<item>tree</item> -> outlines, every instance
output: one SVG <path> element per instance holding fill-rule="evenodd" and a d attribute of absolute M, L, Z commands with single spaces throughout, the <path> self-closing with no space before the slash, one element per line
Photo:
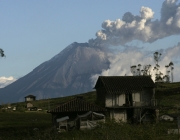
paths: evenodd
<path fill-rule="evenodd" d="M 155 52 L 154 55 L 155 66 L 153 70 L 155 71 L 155 81 L 158 82 L 163 82 L 163 73 L 158 69 L 160 69 L 160 65 L 158 63 L 161 58 L 161 56 L 162 54 L 158 52 Z"/>
<path fill-rule="evenodd" d="M 150 64 L 148 65 L 144 65 L 143 69 L 141 71 L 143 72 L 143 76 L 151 76 L 151 72 L 150 74 L 151 69 L 151 65 Z"/>
<path fill-rule="evenodd" d="M 5 57 L 5 55 L 3 49 L 0 48 L 0 53 L 1 57 Z"/>
<path fill-rule="evenodd" d="M 154 59 L 157 66 L 160 59 L 162 54 L 158 52 L 155 52 L 154 55 Z"/>
<path fill-rule="evenodd" d="M 162 78 L 166 81 L 164 82 L 170 82 L 170 78 L 171 78 L 171 82 L 173 82 L 173 74 L 174 66 L 173 62 L 170 62 L 169 65 L 164 66 L 166 67 L 166 75 Z M 171 72 L 171 77 L 170 75 Z"/>
<path fill-rule="evenodd" d="M 173 82 L 173 72 L 174 66 L 173 62 L 171 62 L 167 65 L 165 66 L 166 70 L 166 73 L 163 77 L 163 73 L 162 73 L 159 71 L 160 67 L 158 64 L 158 63 L 160 59 L 162 54 L 157 52 L 154 53 L 154 58 L 156 65 L 154 68 L 154 69 L 156 72 L 155 77 L 155 81 L 158 82 L 170 82 L 170 76 L 171 78 L 171 82 Z M 171 72 L 171 77 L 170 75 Z"/>
<path fill-rule="evenodd" d="M 155 66 L 153 70 L 154 72 L 155 70 L 155 82 L 169 82 L 173 82 L 173 74 L 174 66 L 173 62 L 171 62 L 167 65 L 165 66 L 166 70 L 166 73 L 163 77 L 163 73 L 160 70 L 160 65 L 158 64 L 161 58 L 161 56 L 162 54 L 158 52 L 155 52 L 154 55 Z M 151 67 L 150 63 L 149 65 L 144 65 L 142 69 L 141 68 L 142 65 L 140 64 L 136 65 L 138 66 L 134 65 L 130 67 L 131 71 L 131 72 L 133 75 L 134 76 L 151 76 Z M 171 77 L 170 75 L 171 73 Z M 170 80 L 171 78 L 171 81 Z"/>
<path fill-rule="evenodd" d="M 142 69 L 141 68 L 142 65 L 140 64 L 136 65 L 138 66 L 134 65 L 129 68 L 131 68 L 131 72 L 133 75 L 134 76 L 150 76 L 151 75 L 150 71 L 151 67 L 150 63 L 149 65 L 144 65 Z"/>
<path fill-rule="evenodd" d="M 173 82 L 173 74 L 174 66 L 173 62 L 170 62 L 169 64 L 171 75 L 171 82 Z"/>

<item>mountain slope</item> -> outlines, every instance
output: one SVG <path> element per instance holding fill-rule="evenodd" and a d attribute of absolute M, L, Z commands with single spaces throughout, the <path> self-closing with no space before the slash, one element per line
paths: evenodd
<path fill-rule="evenodd" d="M 106 69 L 110 66 L 105 53 L 99 49 L 90 47 L 89 48 L 88 43 L 77 43 L 75 42 L 68 46 L 61 52 L 48 61 L 43 63 L 37 67 L 31 72 L 25 76 L 19 79 L 13 83 L 2 89 L 0 89 L 0 97 L 3 102 L 10 102 L 23 101 L 25 96 L 29 94 L 35 95 L 38 99 L 55 97 L 66 96 L 84 92 L 91 91 L 93 86 L 90 80 L 91 74 L 101 73 L 102 69 Z"/>

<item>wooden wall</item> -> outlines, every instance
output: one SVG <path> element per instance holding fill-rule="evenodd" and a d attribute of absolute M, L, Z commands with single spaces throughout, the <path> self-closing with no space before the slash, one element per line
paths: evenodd
<path fill-rule="evenodd" d="M 100 89 L 96 89 L 96 101 L 98 102 L 104 106 L 105 106 L 105 100 L 106 92 L 105 88 L 98 88 Z"/>
<path fill-rule="evenodd" d="M 110 117 L 111 119 L 115 119 L 115 121 L 118 121 L 127 122 L 127 111 L 125 110 L 120 109 L 122 110 L 119 109 L 111 109 L 110 112 Z"/>
<path fill-rule="evenodd" d="M 116 94 L 107 94 L 106 96 L 105 107 L 110 107 L 119 106 L 123 106 L 124 103 L 125 105 L 125 94 L 118 94 L 120 95 Z"/>

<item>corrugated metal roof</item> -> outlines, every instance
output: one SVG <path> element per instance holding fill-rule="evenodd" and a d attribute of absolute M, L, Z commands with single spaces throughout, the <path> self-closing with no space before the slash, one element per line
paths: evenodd
<path fill-rule="evenodd" d="M 154 82 L 153 81 L 150 76 L 99 76 L 99 77 L 96 83 L 95 88 L 96 89 L 104 87 L 108 93 L 113 94 L 117 94 L 128 91 L 138 90 L 142 90 L 143 87 L 150 87 L 154 88 L 155 86 Z"/>
<path fill-rule="evenodd" d="M 96 106 L 98 105 L 92 104 L 87 102 L 81 98 L 75 97 L 77 98 L 75 98 L 71 100 L 66 102 L 67 103 L 62 104 L 55 108 L 47 112 L 49 113 L 53 113 L 68 112 L 77 112 L 92 111 L 98 111 L 96 112 L 106 111 L 106 109 L 102 107 Z"/>

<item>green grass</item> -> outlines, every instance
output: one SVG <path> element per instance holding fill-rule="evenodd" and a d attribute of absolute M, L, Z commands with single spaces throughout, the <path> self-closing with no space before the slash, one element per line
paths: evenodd
<path fill-rule="evenodd" d="M 46 140 L 55 139 L 57 136 L 59 140 L 59 135 L 57 135 L 57 131 L 53 128 L 51 120 L 52 120 L 51 115 L 51 114 L 45 112 L 49 109 L 52 109 L 60 104 L 61 104 L 69 100 L 74 98 L 76 96 L 83 96 L 84 99 L 89 102 L 93 102 L 94 104 L 95 100 L 96 96 L 95 97 L 95 92 L 87 92 L 89 93 L 80 94 L 72 96 L 56 98 L 47 99 L 34 101 L 31 103 L 35 106 L 39 108 L 42 108 L 43 110 L 42 112 L 38 112 L 26 111 L 24 107 L 26 106 L 26 103 L 24 102 L 10 104 L 12 107 L 17 106 L 17 110 L 16 111 L 12 111 L 12 109 L 5 110 L 1 110 L 0 113 L 0 140 L 4 140 L 2 139 L 9 140 L 7 139 L 14 140 L 18 140 L 25 139 L 25 140 L 32 139 L 34 140 L 39 139 L 37 140 L 42 139 Z M 33 129 L 38 127 L 39 131 L 34 131 Z M 9 105 L 2 105 L 1 108 L 7 107 Z"/>
<path fill-rule="evenodd" d="M 58 134 L 56 130 L 52 126 L 51 118 L 51 114 L 47 113 L 46 114 L 46 110 L 51 109 L 69 100 L 74 98 L 76 96 L 83 96 L 84 99 L 89 102 L 96 103 L 95 99 L 96 99 L 96 92 L 89 92 L 87 93 L 65 97 L 46 99 L 42 100 L 32 101 L 33 105 L 44 110 L 45 111 L 39 112 L 24 112 L 25 110 L 24 108 L 26 104 L 25 102 L 11 104 L 11 106 L 16 106 L 19 108 L 17 112 L 12 112 L 12 110 L 6 110 L 0 112 L 0 140 L 37 140 L 41 139 L 46 140 L 78 140 L 135 140 L 167 140 L 178 139 L 178 135 L 167 135 L 167 129 L 172 128 L 177 128 L 176 122 L 161 122 L 157 124 L 153 124 L 133 125 L 127 123 L 117 122 L 111 121 L 109 120 L 104 124 L 90 131 L 86 130 L 82 131 L 75 130 L 68 132 Z M 165 83 L 156 88 L 156 97 L 158 101 L 158 108 L 160 108 L 160 114 L 169 113 L 167 114 L 176 113 L 180 113 L 180 93 L 176 92 L 169 92 L 180 87 L 180 82 L 178 83 Z M 34 131 L 33 128 L 38 128 L 38 131 Z M 4 105 L 0 108 L 7 106 L 8 105 Z"/>
<path fill-rule="evenodd" d="M 105 124 L 101 124 L 96 128 L 92 130 L 75 130 L 68 132 L 61 133 L 57 133 L 57 131 L 51 127 L 47 126 L 39 127 L 39 131 L 34 131 L 33 128 L 38 125 L 37 124 L 32 125 L 28 123 L 27 124 L 26 126 L 16 127 L 10 127 L 0 128 L 0 140 L 37 140 L 41 139 L 46 140 L 145 140 L 143 139 L 150 140 L 168 140 L 177 139 L 179 135 L 167 135 L 167 129 L 170 128 L 176 128 L 175 124 L 163 123 L 153 124 L 133 125 L 126 123 L 119 122 L 115 122 L 110 120 L 107 120 Z M 22 114 L 24 113 L 19 113 Z"/>
<path fill-rule="evenodd" d="M 177 95 L 162 96 L 159 100 L 159 106 L 165 106 L 178 107 L 179 106 L 180 108 L 180 94 L 175 94 Z"/>
<path fill-rule="evenodd" d="M 156 89 L 155 94 L 158 104 L 157 103 L 159 110 L 160 108 L 160 114 L 180 114 L 180 82 L 176 82 L 174 83 L 159 83 Z"/>
<path fill-rule="evenodd" d="M 32 127 L 39 127 L 50 126 L 52 125 L 51 120 L 51 114 L 47 113 L 31 112 L 7 112 L 3 113 L 0 113 L 0 129 L 3 128 L 7 128 L 12 127 L 14 128 L 19 127 L 17 128 L 23 127 L 27 127 L 25 126 Z"/>
<path fill-rule="evenodd" d="M 31 112 L 2 112 L 4 113 L 0 113 L 0 140 L 5 139 L 23 139 L 27 137 L 31 137 L 31 135 L 33 135 L 35 131 L 32 129 L 37 128 L 41 131 L 45 130 L 52 127 L 51 116 L 52 115 L 47 113 Z"/>
<path fill-rule="evenodd" d="M 156 83 L 156 84 L 159 89 L 168 88 L 175 88 L 180 87 L 180 82 L 175 82 L 171 83 Z"/>

